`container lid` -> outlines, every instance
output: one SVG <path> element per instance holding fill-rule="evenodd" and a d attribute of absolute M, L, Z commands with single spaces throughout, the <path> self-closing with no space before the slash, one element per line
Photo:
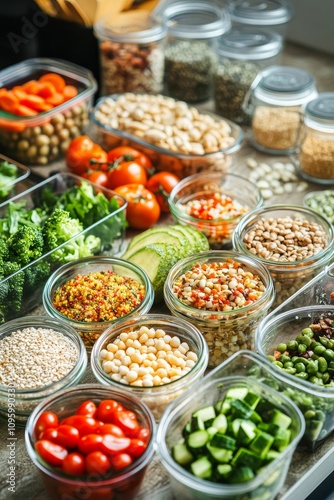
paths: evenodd
<path fill-rule="evenodd" d="M 133 17 L 121 19 L 116 24 L 115 19 L 109 19 L 108 16 L 99 20 L 94 26 L 94 33 L 97 38 L 102 39 L 108 39 L 120 43 L 151 43 L 163 39 L 167 33 L 167 27 L 156 19 L 149 17 Z"/>
<path fill-rule="evenodd" d="M 233 0 L 229 3 L 228 8 L 232 21 L 250 25 L 277 25 L 286 23 L 292 18 L 292 5 L 285 0 Z"/>
<path fill-rule="evenodd" d="M 328 92 L 326 93 L 321 93 L 318 98 L 312 100 L 306 105 L 305 112 L 315 118 L 319 118 L 325 120 L 334 121 L 334 92 Z"/>
<path fill-rule="evenodd" d="M 314 86 L 314 77 L 308 72 L 295 67 L 283 66 L 275 66 L 267 69 L 267 71 L 263 72 L 263 76 L 259 84 L 262 89 L 271 92 L 297 93 L 306 91 Z"/>
<path fill-rule="evenodd" d="M 230 57 L 236 59 L 259 60 L 272 57 L 278 54 L 282 48 L 283 40 L 281 36 L 273 32 L 266 32 L 252 28 L 244 27 L 239 28 L 233 28 L 218 39 L 215 51 L 221 56 Z"/>
<path fill-rule="evenodd" d="M 212 4 L 201 2 L 185 1 L 183 2 L 176 2 L 165 9 L 162 14 L 163 19 L 168 28 L 168 32 L 174 36 L 187 39 L 200 38 L 205 39 L 220 36 L 229 30 L 231 26 L 230 17 L 226 9 L 218 7 Z"/>

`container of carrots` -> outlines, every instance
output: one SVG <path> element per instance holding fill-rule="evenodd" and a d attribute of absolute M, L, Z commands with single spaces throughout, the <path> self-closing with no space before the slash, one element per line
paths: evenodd
<path fill-rule="evenodd" d="M 21 62 L 0 71 L 0 148 L 10 156 L 24 164 L 45 166 L 63 155 L 72 139 L 84 133 L 89 121 L 89 112 L 97 85 L 92 73 L 83 67 L 61 60 L 42 58 L 36 58 Z"/>

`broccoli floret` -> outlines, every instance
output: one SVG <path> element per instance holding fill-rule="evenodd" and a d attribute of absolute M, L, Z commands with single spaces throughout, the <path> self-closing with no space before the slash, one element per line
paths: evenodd
<path fill-rule="evenodd" d="M 31 226 L 20 226 L 16 232 L 7 239 L 9 261 L 17 262 L 21 267 L 40 257 L 43 253 L 43 236 L 40 228 Z"/>
<path fill-rule="evenodd" d="M 0 266 L 3 260 L 4 261 L 8 260 L 9 256 L 7 240 L 5 238 L 1 237 L 0 238 Z"/>
<path fill-rule="evenodd" d="M 24 273 L 22 272 L 15 273 L 20 270 L 20 264 L 16 262 L 3 262 L 2 271 L 2 278 L 5 278 L 13 274 L 14 274 L 10 279 L 5 282 L 8 283 L 8 290 L 6 302 L 7 309 L 12 312 L 19 312 L 21 308 L 22 299 L 23 295 L 24 277 Z"/>
<path fill-rule="evenodd" d="M 25 293 L 29 292 L 34 291 L 39 288 L 40 285 L 44 285 L 46 281 L 50 274 L 51 268 L 50 263 L 44 260 L 42 260 L 28 267 L 24 271 L 25 280 L 24 281 L 24 291 Z"/>

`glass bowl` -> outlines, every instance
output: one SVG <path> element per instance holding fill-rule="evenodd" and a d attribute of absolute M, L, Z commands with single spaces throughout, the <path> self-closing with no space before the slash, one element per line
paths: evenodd
<path fill-rule="evenodd" d="M 43 291 L 43 304 L 46 311 L 50 316 L 59 320 L 63 321 L 74 328 L 81 336 L 89 352 L 94 343 L 101 334 L 107 327 L 112 325 L 122 317 L 126 318 L 147 313 L 150 309 L 154 300 L 154 292 L 153 287 L 145 271 L 137 265 L 118 258 L 97 256 L 81 259 L 64 265 L 54 272 L 47 281 Z M 130 303 L 126 303 L 126 297 L 116 296 L 116 301 L 114 315 L 115 317 L 111 320 L 104 320 L 95 321 L 87 316 L 85 310 L 80 311 L 85 314 L 85 320 L 77 320 L 59 312 L 53 304 L 54 298 L 56 291 L 66 283 L 79 275 L 86 275 L 90 273 L 99 273 L 103 271 L 114 273 L 122 279 L 131 285 L 135 283 L 136 290 L 129 295 Z M 92 308 L 92 314 L 99 313 L 99 307 Z M 136 293 L 142 294 L 142 288 L 144 296 L 140 303 L 140 296 L 136 297 Z M 134 305 L 130 302 L 134 299 L 139 305 Z M 89 302 L 91 299 L 86 297 L 85 300 Z M 77 297 L 73 300 L 83 300 Z"/>
<path fill-rule="evenodd" d="M 301 413 L 294 403 L 271 388 L 247 376 L 226 374 L 225 363 L 223 363 L 174 402 L 168 406 L 159 424 L 157 436 L 157 449 L 161 462 L 168 472 L 174 497 L 184 500 L 199 499 L 212 499 L 245 500 L 258 498 L 271 500 L 275 497 L 284 484 L 292 456 L 299 441 L 303 434 L 305 425 Z M 202 479 L 195 476 L 179 465 L 173 458 L 171 454 L 171 447 L 179 442 L 185 425 L 189 420 L 193 412 L 202 407 L 214 405 L 220 400 L 224 398 L 228 390 L 237 387 L 248 389 L 287 415 L 292 419 L 292 441 L 278 457 L 267 465 L 264 465 L 255 477 L 249 481 L 233 484 L 225 484 Z"/>
<path fill-rule="evenodd" d="M 184 225 L 191 226 L 205 234 L 212 249 L 219 249 L 231 246 L 232 233 L 243 215 L 253 209 L 259 208 L 264 202 L 260 191 L 257 186 L 245 178 L 238 175 L 218 172 L 203 172 L 188 177 L 179 182 L 172 190 L 168 199 L 171 212 L 177 222 Z"/>
<path fill-rule="evenodd" d="M 146 470 L 154 455 L 154 443 L 156 431 L 156 426 L 153 416 L 147 407 L 134 396 L 121 390 L 102 387 L 97 384 L 85 384 L 62 392 L 48 398 L 39 404 L 28 420 L 25 432 L 25 440 L 26 448 L 30 458 L 39 471 L 50 497 L 55 500 L 62 498 L 80 499 L 84 491 L 84 497 L 88 500 L 120 500 L 125 498 L 129 500 L 134 499 L 144 477 Z M 46 464 L 35 452 L 34 445 L 36 438 L 34 430 L 37 420 L 43 411 L 51 411 L 56 413 L 60 420 L 73 414 L 81 403 L 90 399 L 96 404 L 106 399 L 113 399 L 135 412 L 141 426 L 148 428 L 151 435 L 145 452 L 128 467 L 114 477 L 109 478 L 102 478 L 99 474 L 95 474 L 90 478 L 72 478 L 63 474 L 56 469 Z"/>
<path fill-rule="evenodd" d="M 265 266 L 270 273 L 274 281 L 276 293 L 276 297 L 273 307 L 276 307 L 286 300 L 298 290 L 307 282 L 315 276 L 329 263 L 332 256 L 334 247 L 333 232 L 333 227 L 327 220 L 319 214 L 308 208 L 300 206 L 286 205 L 282 204 L 259 208 L 245 215 L 241 220 L 234 231 L 232 239 L 233 249 L 255 259 L 259 263 Z M 308 257 L 293 261 L 285 261 L 271 260 L 260 255 L 263 246 L 258 250 L 253 246 L 250 251 L 246 246 L 245 241 L 246 235 L 250 235 L 257 224 L 264 220 L 264 222 L 286 217 L 305 220 L 312 224 L 316 224 L 321 227 L 325 235 L 327 242 L 327 246 L 316 253 Z M 272 235 L 268 232 L 264 234 L 262 230 L 262 241 L 269 245 L 273 243 Z M 306 251 L 307 247 L 303 242 L 303 246 L 299 245 L 300 251 Z M 260 236 L 256 235 L 254 241 Z M 299 237 L 298 242 L 302 241 Z M 287 248 L 290 244 L 286 243 Z M 272 253 L 274 252 L 269 248 Z"/>
<path fill-rule="evenodd" d="M 315 211 L 324 217 L 328 219 L 332 225 L 334 222 L 334 190 L 328 189 L 329 190 L 313 191 L 308 193 L 304 196 L 303 203 L 305 206 Z"/>
<path fill-rule="evenodd" d="M 208 347 L 203 337 L 198 329 L 193 325 L 182 319 L 163 314 L 148 314 L 128 319 L 119 320 L 115 325 L 111 326 L 102 334 L 94 345 L 91 356 L 91 368 L 96 378 L 101 384 L 106 385 L 112 388 L 115 387 L 135 395 L 149 407 L 158 422 L 164 410 L 169 403 L 182 394 L 203 376 L 208 363 Z M 123 382 L 115 380 L 110 376 L 114 373 L 108 373 L 103 369 L 100 357 L 101 351 L 107 349 L 108 344 L 113 344 L 116 339 L 123 333 L 131 333 L 139 330 L 145 326 L 147 329 L 162 330 L 170 337 L 176 336 L 180 339 L 181 343 L 186 342 L 190 348 L 190 350 L 196 354 L 197 360 L 193 367 L 186 373 L 180 377 L 158 386 L 141 386 L 129 385 Z M 147 344 L 152 344 L 150 336 Z M 146 345 L 144 342 L 140 345 Z M 171 351 L 176 350 L 172 348 Z"/>
<path fill-rule="evenodd" d="M 77 359 L 72 369 L 63 377 L 59 380 L 40 387 L 34 388 L 21 389 L 16 387 L 14 381 L 9 385 L 0 384 L 0 418 L 8 420 L 9 396 L 12 395 L 14 399 L 15 415 L 15 423 L 20 426 L 24 426 L 27 419 L 36 406 L 47 397 L 64 389 L 77 385 L 83 376 L 87 365 L 87 354 L 83 343 L 80 337 L 72 327 L 64 322 L 43 316 L 30 316 L 28 317 L 20 318 L 7 322 L 0 327 L 0 343 L 13 333 L 26 328 L 35 329 L 51 329 L 60 333 L 77 349 L 78 355 Z M 1 349 L 1 359 L 5 360 L 4 350 Z"/>
<path fill-rule="evenodd" d="M 269 273 L 265 267 L 250 257 L 236 252 L 219 250 L 202 252 L 182 260 L 173 266 L 168 275 L 164 288 L 164 296 L 165 302 L 172 315 L 187 320 L 199 329 L 208 345 L 209 351 L 209 366 L 213 367 L 219 364 L 240 349 L 254 349 L 254 335 L 257 326 L 266 314 L 274 299 L 274 285 Z M 187 304 L 179 299 L 173 289 L 176 282 L 183 280 L 182 276 L 196 266 L 209 266 L 214 263 L 225 262 L 230 259 L 240 268 L 246 272 L 252 273 L 253 277 L 258 277 L 264 286 L 264 293 L 252 302 L 241 307 L 229 310 L 213 310 L 209 308 L 203 309 Z"/>

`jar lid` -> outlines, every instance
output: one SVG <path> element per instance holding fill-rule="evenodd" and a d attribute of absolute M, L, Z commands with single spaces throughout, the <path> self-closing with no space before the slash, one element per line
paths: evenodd
<path fill-rule="evenodd" d="M 243 27 L 239 28 L 233 28 L 227 33 L 221 36 L 218 40 L 215 50 L 221 56 L 230 57 L 236 59 L 259 60 L 269 58 L 275 56 L 281 51 L 283 42 L 281 36 L 273 32 L 265 32 L 252 28 Z"/>
<path fill-rule="evenodd" d="M 123 20 L 120 18 L 116 24 L 115 19 L 108 19 L 108 16 L 99 20 L 94 26 L 94 33 L 97 38 L 102 39 L 109 39 L 112 41 L 122 43 L 149 43 L 163 39 L 167 33 L 167 27 L 162 23 L 153 18 L 127 18 Z"/>
<path fill-rule="evenodd" d="M 233 0 L 229 3 L 228 8 L 232 21 L 252 25 L 277 25 L 286 23 L 292 18 L 292 5 L 285 0 Z"/>
<path fill-rule="evenodd" d="M 318 98 L 312 100 L 306 105 L 305 112 L 315 118 L 319 118 L 322 120 L 334 121 L 334 92 L 327 92 L 325 93 L 321 93 Z"/>
<path fill-rule="evenodd" d="M 162 13 L 163 19 L 168 28 L 168 32 L 174 36 L 187 39 L 200 38 L 205 39 L 220 36 L 229 30 L 231 26 L 230 17 L 226 9 L 215 6 L 215 5 L 202 2 L 185 1 L 175 3 L 166 8 Z"/>

